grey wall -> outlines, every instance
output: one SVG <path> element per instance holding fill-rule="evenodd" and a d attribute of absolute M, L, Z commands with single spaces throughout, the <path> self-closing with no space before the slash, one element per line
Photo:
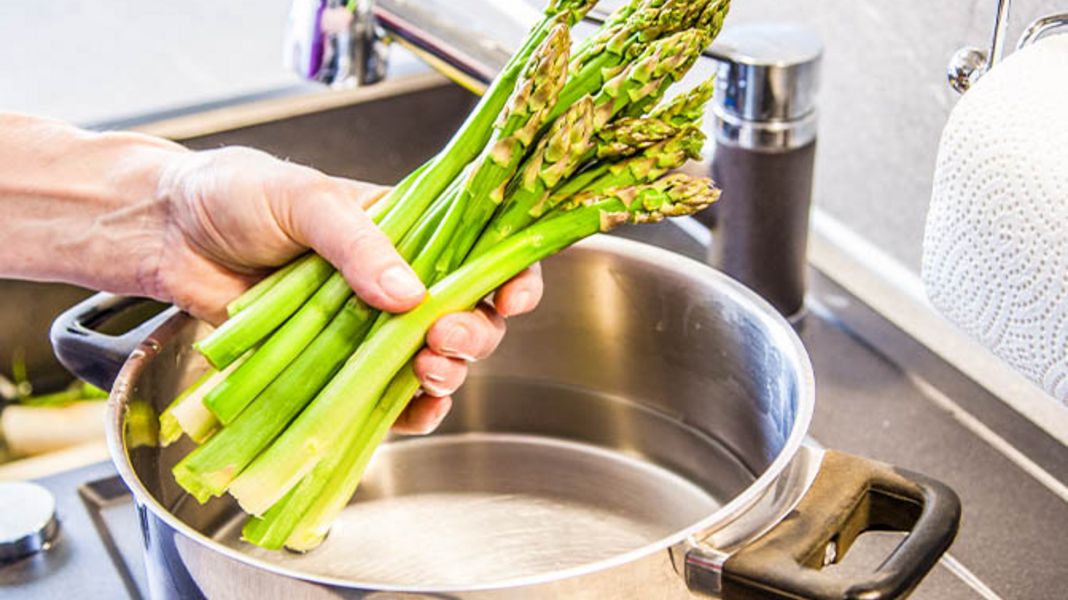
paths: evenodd
<path fill-rule="evenodd" d="M 997 0 L 735 0 L 728 24 L 757 21 L 787 21 L 807 23 L 821 35 L 827 46 L 821 102 L 822 116 L 816 203 L 910 267 L 918 271 L 923 226 L 939 134 L 956 97 L 945 82 L 944 70 L 951 54 L 963 44 L 988 45 Z M 33 111 L 83 123 L 112 120 L 295 84 L 296 79 L 281 69 L 279 48 L 289 0 L 267 0 L 263 2 L 192 0 L 171 4 L 130 0 L 75 0 L 45 3 L 34 0 L 0 1 L 0 108 Z M 1035 17 L 1068 8 L 1068 0 L 1017 0 L 1010 28 L 1011 41 Z M 454 0 L 451 10 L 472 22 L 488 11 L 471 8 L 484 0 Z M 522 19 L 529 11 L 516 10 L 517 0 L 496 0 L 497 8 Z M 511 38 L 512 23 L 495 29 Z M 602 0 L 605 6 L 618 5 L 620 0 Z M 451 3 L 432 0 L 433 7 Z M 540 6 L 545 0 L 524 0 Z"/>
<path fill-rule="evenodd" d="M 989 45 L 997 0 L 735 0 L 727 24 L 759 21 L 788 21 L 808 24 L 825 40 L 826 52 L 820 105 L 822 111 L 816 187 L 817 204 L 915 271 L 919 269 L 923 228 L 940 132 L 957 97 L 948 87 L 944 74 L 951 54 L 964 45 Z M 1012 45 L 1030 20 L 1050 13 L 1068 11 L 1068 0 L 1016 0 L 1009 30 Z"/>
<path fill-rule="evenodd" d="M 3 0 L 0 4 L 0 109 L 32 112 L 84 124 L 121 119 L 147 113 L 168 110 L 296 84 L 298 79 L 282 68 L 282 40 L 290 0 L 185 0 L 174 2 L 131 0 L 65 0 L 59 3 L 36 0 Z"/>

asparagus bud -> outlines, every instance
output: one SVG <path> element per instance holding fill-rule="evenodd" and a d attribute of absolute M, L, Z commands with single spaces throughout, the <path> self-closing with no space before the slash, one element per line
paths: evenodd
<path fill-rule="evenodd" d="M 616 114 L 629 105 L 642 107 L 658 100 L 670 85 L 684 76 L 706 45 L 707 38 L 701 30 L 688 29 L 652 43 L 641 55 L 610 80 L 605 83 L 595 100 L 597 106 L 596 121 L 601 128 Z"/>
<path fill-rule="evenodd" d="M 624 223 L 640 223 L 657 222 L 666 217 L 682 216 L 691 214 L 707 207 L 719 198 L 720 192 L 709 178 L 696 178 L 680 173 L 671 173 L 663 176 L 649 184 L 623 187 L 600 193 L 585 193 L 577 195 L 562 205 L 560 210 L 569 211 L 582 206 L 595 206 L 601 210 L 601 231 L 608 231 Z"/>
<path fill-rule="evenodd" d="M 569 26 L 572 26 L 585 17 L 588 12 L 596 5 L 597 0 L 553 0 L 546 9 L 544 13 L 547 17 L 554 17 L 563 14 Z"/>
<path fill-rule="evenodd" d="M 464 190 L 463 195 L 455 210 L 456 219 L 447 216 L 438 241 L 446 245 L 440 258 L 427 256 L 424 260 L 439 263 L 437 269 L 442 275 L 459 266 L 464 260 L 504 199 L 508 184 L 538 132 L 549 121 L 557 96 L 567 78 L 567 63 L 570 47 L 569 33 L 565 26 L 558 25 L 532 57 L 524 80 L 520 82 L 510 102 L 497 140 L 488 151 L 489 155 L 480 157 Z"/>
<path fill-rule="evenodd" d="M 553 28 L 546 40 L 536 49 L 529 62 L 522 79 L 511 96 L 498 124 L 499 137 L 493 144 L 490 156 L 494 162 L 503 167 L 521 158 L 523 152 L 533 141 L 538 132 L 546 122 L 567 77 L 566 65 L 568 60 L 570 40 L 568 28 L 561 24 Z"/>
<path fill-rule="evenodd" d="M 529 214 L 532 208 L 543 202 L 549 192 L 560 180 L 570 176 L 594 153 L 596 143 L 593 138 L 593 102 L 591 96 L 585 96 L 554 121 L 553 125 L 541 140 L 514 180 L 507 200 L 478 238 L 468 256 L 463 256 L 464 260 L 481 255 L 500 241 L 531 222 L 534 218 Z"/>
<path fill-rule="evenodd" d="M 552 188 L 564 177 L 570 174 L 579 167 L 583 159 L 594 146 L 593 136 L 593 102 L 591 97 L 585 96 L 554 121 L 553 125 L 545 136 L 524 168 L 521 177 L 521 185 L 530 191 L 537 187 L 539 178 L 546 188 Z"/>
<path fill-rule="evenodd" d="M 730 0 L 714 0 L 706 5 L 697 19 L 695 26 L 705 31 L 710 41 L 716 37 L 722 29 L 724 21 L 729 11 L 730 5 Z"/>
<path fill-rule="evenodd" d="M 597 133 L 597 140 L 596 157 L 601 160 L 629 156 L 679 133 L 679 128 L 664 119 L 650 117 L 642 118 L 625 117 L 616 120 Z"/>
<path fill-rule="evenodd" d="M 714 93 L 714 77 L 706 80 L 687 92 L 676 97 L 669 102 L 653 111 L 650 117 L 670 123 L 677 126 L 700 123 L 705 113 L 705 108 Z"/>
<path fill-rule="evenodd" d="M 693 12 L 691 5 L 703 5 L 707 0 L 695 2 L 691 0 L 644 0 L 638 3 L 633 3 L 615 14 L 577 50 L 572 61 L 572 72 L 577 73 L 592 62 L 594 58 L 607 52 L 623 58 L 632 58 L 644 49 L 645 43 L 690 26 L 692 19 L 686 18 Z"/>
<path fill-rule="evenodd" d="M 579 174 L 555 189 L 546 201 L 531 210 L 532 217 L 539 217 L 577 194 L 584 193 L 588 196 L 602 194 L 609 190 L 648 183 L 681 166 L 688 160 L 698 158 L 706 136 L 695 126 L 689 126 L 675 136 L 651 146 L 635 156 L 613 163 L 607 163 Z"/>

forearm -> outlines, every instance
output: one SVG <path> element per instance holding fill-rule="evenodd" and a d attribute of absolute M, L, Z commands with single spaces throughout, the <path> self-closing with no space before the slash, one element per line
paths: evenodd
<path fill-rule="evenodd" d="M 157 192 L 160 173 L 171 157 L 187 151 L 176 144 L 148 136 L 126 133 L 90 133 L 60 122 L 16 114 L 0 113 L 0 240 L 0 277 L 66 282 L 126 294 L 144 294 L 153 284 L 146 280 L 153 276 L 159 259 L 167 206 Z"/>

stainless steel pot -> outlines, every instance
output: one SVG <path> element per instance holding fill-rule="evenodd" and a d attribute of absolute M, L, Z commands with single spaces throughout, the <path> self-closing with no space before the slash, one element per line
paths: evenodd
<path fill-rule="evenodd" d="M 164 598 L 374 598 L 401 597 L 470 598 L 667 598 L 702 593 L 731 598 L 884 598 L 906 594 L 936 562 L 956 534 L 960 511 L 958 496 L 939 482 L 866 459 L 803 446 L 814 404 L 814 380 L 806 352 L 787 322 L 753 293 L 704 265 L 654 247 L 616 238 L 596 237 L 546 261 L 547 297 L 535 314 L 512 320 L 507 340 L 492 359 L 476 364 L 448 419 L 433 436 L 393 439 L 379 451 L 358 493 L 322 547 L 306 555 L 263 551 L 239 541 L 242 514 L 228 497 L 200 506 L 175 485 L 169 469 L 190 447 L 185 443 L 163 449 L 129 443 L 127 416 L 132 403 L 146 403 L 159 411 L 206 367 L 189 345 L 206 327 L 172 310 L 120 339 L 94 333 L 92 325 L 132 301 L 100 296 L 77 306 L 56 322 L 52 336 L 59 357 L 82 375 L 102 384 L 118 369 L 109 405 L 108 440 L 116 466 L 138 501 L 153 596 Z M 867 529 L 896 529 L 910 532 L 877 572 L 849 580 L 819 568 L 842 557 L 855 537 Z"/>

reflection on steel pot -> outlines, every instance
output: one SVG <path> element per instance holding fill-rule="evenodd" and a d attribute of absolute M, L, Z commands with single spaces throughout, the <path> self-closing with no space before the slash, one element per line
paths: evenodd
<path fill-rule="evenodd" d="M 206 327 L 174 312 L 134 349 L 128 339 L 87 336 L 82 315 L 99 313 L 92 302 L 75 308 L 56 323 L 52 337 L 66 364 L 90 365 L 95 344 L 106 358 L 132 351 L 113 386 L 109 411 L 109 438 L 113 459 L 140 504 L 152 590 L 157 597 L 351 598 L 686 597 L 699 592 L 731 598 L 776 597 L 851 598 L 897 597 L 914 587 L 951 543 L 959 521 L 959 499 L 941 483 L 869 460 L 802 446 L 813 410 L 814 384 L 808 357 L 788 324 L 757 296 L 710 268 L 662 250 L 617 238 L 595 237 L 546 261 L 546 299 L 534 314 L 513 320 L 505 343 L 492 359 L 476 364 L 446 423 L 432 436 L 394 439 L 379 451 L 358 493 L 322 547 L 306 555 L 264 551 L 239 541 L 242 514 L 228 497 L 200 506 L 174 484 L 169 468 L 190 449 L 186 442 L 164 449 L 129 444 L 123 436 L 131 403 L 150 403 L 158 412 L 207 366 L 189 347 Z M 867 529 L 908 530 L 909 535 L 875 573 L 848 580 L 820 569 L 827 557 L 842 557 L 854 538 Z"/>

